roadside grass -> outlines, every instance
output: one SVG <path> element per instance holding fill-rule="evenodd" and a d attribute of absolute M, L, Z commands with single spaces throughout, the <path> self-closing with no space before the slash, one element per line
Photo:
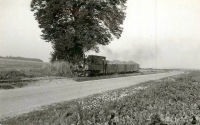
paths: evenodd
<path fill-rule="evenodd" d="M 78 99 L 49 106 L 42 108 L 44 110 L 36 111 L 12 118 L 6 119 L 0 122 L 0 124 L 7 125 L 48 125 L 114 125 L 179 125 L 185 125 L 200 124 L 200 81 L 200 71 L 196 71 L 194 72 L 186 73 L 182 75 L 171 77 L 165 78 L 160 80 L 150 81 L 133 86 L 129 87 L 97 94 L 82 99 Z"/>

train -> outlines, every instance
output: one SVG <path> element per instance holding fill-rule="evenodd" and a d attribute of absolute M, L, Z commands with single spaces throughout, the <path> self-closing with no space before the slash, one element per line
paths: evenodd
<path fill-rule="evenodd" d="M 93 55 L 89 55 L 86 57 L 81 61 L 77 64 L 75 65 L 74 72 L 79 76 L 88 76 L 101 75 L 114 74 L 119 73 L 117 74 L 124 73 L 129 73 L 138 72 L 140 68 L 140 65 L 138 63 L 131 61 L 127 62 L 115 61 L 110 61 L 106 60 L 106 57 L 102 56 Z"/>

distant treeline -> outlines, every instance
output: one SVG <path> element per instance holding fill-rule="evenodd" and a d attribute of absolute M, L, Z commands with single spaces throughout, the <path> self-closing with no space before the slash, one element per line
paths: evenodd
<path fill-rule="evenodd" d="M 18 60 L 31 61 L 39 62 L 43 62 L 41 59 L 31 58 L 18 57 L 14 57 L 10 56 L 4 57 L 0 56 L 0 58 L 9 59 Z"/>

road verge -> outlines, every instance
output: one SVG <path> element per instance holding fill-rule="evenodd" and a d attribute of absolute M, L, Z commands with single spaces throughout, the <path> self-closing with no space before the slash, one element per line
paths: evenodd
<path fill-rule="evenodd" d="M 36 111 L 6 120 L 0 122 L 2 124 L 16 125 L 17 124 L 23 125 L 30 124 L 35 124 L 39 125 L 46 124 L 67 124 L 71 125 L 80 124 L 84 125 L 93 124 L 125 124 L 132 123 L 140 125 L 147 124 L 154 124 L 158 123 L 163 124 L 196 124 L 200 123 L 200 119 L 199 115 L 200 111 L 200 94 L 199 90 L 200 86 L 200 71 L 196 72 L 192 72 L 185 74 L 177 76 L 165 78 L 160 80 L 151 81 L 143 83 L 126 88 L 115 90 L 89 96 L 83 99 L 78 99 L 70 101 L 57 104 L 51 106 L 45 107 L 40 111 Z"/>

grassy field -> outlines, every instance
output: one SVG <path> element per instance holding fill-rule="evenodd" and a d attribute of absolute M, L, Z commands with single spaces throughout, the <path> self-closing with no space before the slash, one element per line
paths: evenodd
<path fill-rule="evenodd" d="M 19 116 L 1 121 L 0 124 L 5 125 L 72 125 L 190 125 L 194 124 L 199 125 L 200 123 L 200 80 L 200 71 L 196 71 L 194 72 L 188 72 L 182 75 L 178 76 L 170 77 L 159 80 L 146 82 L 141 84 L 129 87 L 90 96 L 83 99 L 79 99 L 75 100 L 52 105 L 53 106 L 43 107 L 43 110 L 39 111 L 34 111 L 30 113 Z"/>
<path fill-rule="evenodd" d="M 25 77 L 27 78 L 28 76 L 28 78 L 33 77 L 42 76 L 41 69 L 43 69 L 44 66 L 48 64 L 49 63 L 38 62 L 28 61 L 16 60 L 8 59 L 4 59 L 0 58 L 0 80 L 18 80 Z"/>
<path fill-rule="evenodd" d="M 30 78 L 30 79 L 38 77 L 49 77 L 53 76 L 72 77 L 72 72 L 70 68 L 71 65 L 68 63 L 63 61 L 59 62 L 51 63 L 35 62 L 31 61 L 13 60 L 9 59 L 0 59 L 0 89 L 13 89 L 13 88 L 26 86 L 29 83 L 25 82 L 17 82 L 25 78 Z M 11 82 L 8 82 L 6 81 L 10 81 Z"/>
<path fill-rule="evenodd" d="M 26 61 L 18 60 L 6 59 L 0 58 L 0 70 L 11 69 L 19 70 L 28 69 L 39 69 L 43 67 L 43 66 L 47 64 L 47 63 L 42 62 Z"/>
<path fill-rule="evenodd" d="M 28 77 L 34 77 L 51 76 L 64 76 L 62 75 L 69 76 L 67 75 L 71 73 L 70 67 L 70 64 L 66 62 L 62 61 L 53 63 L 46 63 L 40 62 L 26 61 L 16 60 L 4 59 L 0 59 L 0 80 L 5 79 L 14 79 Z"/>

